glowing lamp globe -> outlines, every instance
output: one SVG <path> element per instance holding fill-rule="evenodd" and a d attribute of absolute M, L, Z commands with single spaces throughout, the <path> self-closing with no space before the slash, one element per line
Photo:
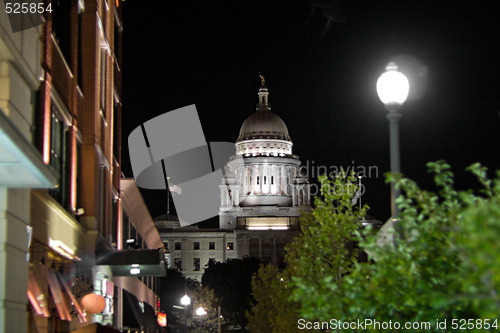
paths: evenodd
<path fill-rule="evenodd" d="M 181 298 L 181 304 L 185 306 L 189 305 L 191 302 L 191 300 L 189 296 L 185 295 Z"/>
<path fill-rule="evenodd" d="M 380 99 L 387 107 L 396 106 L 401 106 L 406 100 L 408 96 L 409 92 L 409 82 L 406 76 L 397 70 L 399 68 L 392 62 L 387 65 L 386 70 L 378 79 L 376 87 L 378 95 Z"/>
<path fill-rule="evenodd" d="M 82 306 L 85 310 L 87 313 L 94 314 L 101 313 L 105 308 L 105 300 L 103 296 L 98 295 L 94 293 L 89 293 L 82 298 L 80 302 Z"/>
<path fill-rule="evenodd" d="M 204 308 L 200 307 L 196 309 L 196 315 L 201 316 L 203 316 L 207 314 L 206 310 Z"/>

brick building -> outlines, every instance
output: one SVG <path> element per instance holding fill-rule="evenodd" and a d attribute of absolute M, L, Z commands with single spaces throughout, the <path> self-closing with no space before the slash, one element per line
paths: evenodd
<path fill-rule="evenodd" d="M 13 124 L 8 128 L 2 124 L 1 134 L 15 128 L 21 138 L 11 135 L 12 147 L 24 153 L 27 172 L 18 172 L 18 183 L 0 182 L 0 231 L 4 230 L 7 237 L 0 239 L 9 250 L 0 252 L 0 299 L 0 332 L 67 332 L 95 322 L 114 326 L 156 331 L 152 323 L 156 308 L 157 280 L 151 276 L 162 275 L 163 245 L 145 226 L 153 223 L 144 205 L 122 205 L 122 196 L 137 196 L 138 192 L 128 185 L 125 193 L 121 188 L 121 62 L 122 4 L 120 0 L 49 0 L 44 3 L 52 9 L 44 13 L 44 24 L 13 33 L 6 13 L 1 13 L 0 81 L 9 83 L 10 89 L 2 88 L 0 95 L 1 116 Z M 123 311 L 136 312 L 139 305 L 151 317 L 148 322 L 137 320 L 124 323 Z M 146 239 L 129 249 L 124 245 L 128 237 L 123 235 L 125 224 L 129 230 L 135 230 L 135 239 Z M 132 257 L 143 273 L 133 274 L 129 263 L 123 263 L 123 257 Z M 104 302 L 104 310 L 94 315 L 90 310 L 100 302 Z M 0 169 L 0 177 L 8 172 Z M 96 297 L 83 298 L 89 294 Z"/>

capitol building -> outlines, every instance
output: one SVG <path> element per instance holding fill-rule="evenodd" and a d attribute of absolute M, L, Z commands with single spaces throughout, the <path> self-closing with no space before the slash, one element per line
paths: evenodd
<path fill-rule="evenodd" d="M 255 111 L 242 124 L 235 145 L 235 155 L 229 159 L 227 171 L 219 186 L 220 198 L 219 228 L 207 229 L 194 226 L 181 227 L 176 216 L 169 213 L 156 218 L 155 222 L 166 248 L 169 268 L 177 268 L 189 278 L 200 280 L 204 269 L 210 261 L 225 261 L 229 259 L 251 256 L 279 266 L 284 261 L 284 246 L 297 236 L 299 231 L 299 217 L 301 211 L 310 209 L 310 197 L 309 180 L 300 171 L 299 167 L 301 163 L 298 156 L 292 153 L 293 144 L 285 122 L 276 114 L 272 112 L 269 100 L 269 91 L 261 75 L 261 86 L 258 92 L 258 103 Z"/>

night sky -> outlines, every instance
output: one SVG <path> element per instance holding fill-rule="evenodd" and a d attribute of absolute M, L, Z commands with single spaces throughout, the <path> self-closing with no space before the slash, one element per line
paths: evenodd
<path fill-rule="evenodd" d="M 372 215 L 384 222 L 390 215 L 390 187 L 385 183 L 383 174 L 389 170 L 389 131 L 385 108 L 378 98 L 375 87 L 376 81 L 390 60 L 397 60 L 400 68 L 410 79 L 410 98 L 403 107 L 400 123 L 401 166 L 403 173 L 427 189 L 432 189 L 432 180 L 424 167 L 427 162 L 442 159 L 450 163 L 457 178 L 457 188 L 473 187 L 475 179 L 464 171 L 465 167 L 478 161 L 489 167 L 491 177 L 500 166 L 499 150 L 500 100 L 499 77 L 500 71 L 500 20 L 495 1 L 345 1 L 338 0 L 296 1 L 150 1 L 128 0 L 123 4 L 123 145 L 122 166 L 125 177 L 132 177 L 127 146 L 128 135 L 135 128 L 151 118 L 186 105 L 196 104 L 207 141 L 235 141 L 242 123 L 255 109 L 260 82 L 258 71 L 265 75 L 273 111 L 285 121 L 294 145 L 292 151 L 310 166 L 376 166 L 379 172 L 363 182 L 368 188 L 363 200 L 370 205 Z M 153 218 L 166 212 L 166 191 L 142 190 L 143 195 Z M 314 168 L 309 167 L 310 181 L 315 182 Z"/>

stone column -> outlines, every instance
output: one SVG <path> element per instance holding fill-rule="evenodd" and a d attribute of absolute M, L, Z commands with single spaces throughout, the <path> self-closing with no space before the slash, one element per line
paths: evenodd
<path fill-rule="evenodd" d="M 260 193 L 261 194 L 262 194 L 263 186 L 262 187 L 263 183 L 263 167 L 264 166 L 260 165 L 258 167 L 259 173 L 258 171 L 259 177 Z"/>
<path fill-rule="evenodd" d="M 249 245 L 250 241 L 249 237 L 245 236 L 243 237 L 242 248 L 242 256 L 240 257 L 249 256 L 250 254 L 250 247 Z"/>
<path fill-rule="evenodd" d="M 285 196 L 286 194 L 286 169 L 284 165 L 283 164 L 280 168 L 280 192 L 282 192 Z"/>
<path fill-rule="evenodd" d="M 26 254 L 28 250 L 27 234 L 26 230 L 30 220 L 30 189 L 12 189 L 0 188 L 0 280 L 3 286 L 0 289 L 0 331 L 8 333 L 27 332 L 27 309 L 28 263 L 26 260 Z"/>
<path fill-rule="evenodd" d="M 252 167 L 250 166 L 246 166 L 246 170 L 245 177 L 246 186 L 247 186 L 245 194 L 249 193 L 251 194 L 253 190 L 252 189 L 252 184 L 251 180 L 252 172 Z"/>

